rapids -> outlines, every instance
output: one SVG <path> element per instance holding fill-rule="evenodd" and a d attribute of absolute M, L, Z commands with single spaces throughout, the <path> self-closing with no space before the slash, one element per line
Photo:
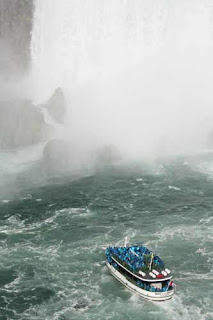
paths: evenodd
<path fill-rule="evenodd" d="M 159 319 L 209 320 L 213 318 L 212 290 L 213 262 L 212 240 L 213 220 L 212 216 L 213 204 L 213 180 L 211 170 L 207 171 L 207 167 L 213 165 L 209 157 L 202 160 L 195 158 L 180 158 L 167 161 L 158 160 L 150 164 L 139 162 L 130 165 L 122 164 L 104 166 L 91 175 L 75 180 L 67 176 L 40 186 L 32 187 L 31 183 L 26 184 L 23 177 L 31 174 L 30 170 L 22 172 L 22 179 L 17 179 L 15 188 L 19 188 L 19 194 L 13 193 L 11 188 L 5 199 L 1 193 L 0 208 L 0 228 L 1 268 L 0 279 L 1 319 L 87 319 Z M 121 244 L 126 234 L 132 242 L 144 244 L 162 257 L 173 272 L 178 289 L 173 299 L 163 303 L 152 303 L 133 295 L 110 275 L 105 265 L 105 247 L 111 244 Z"/>
<path fill-rule="evenodd" d="M 64 93 L 68 108 L 65 123 L 55 128 L 56 146 L 65 139 L 65 151 L 61 150 L 59 164 L 55 163 L 54 168 L 44 160 L 44 144 L 0 152 L 0 319 L 31 320 L 106 320 L 213 320 L 213 247 L 213 158 L 212 151 L 203 152 L 207 139 L 212 148 L 212 104 L 213 8 L 211 0 L 35 0 L 31 34 L 31 68 L 23 84 L 15 79 L 15 89 L 8 83 L 2 83 L 4 95 L 11 99 L 20 94 L 34 101 L 36 105 L 42 105 L 59 86 Z M 107 245 L 121 244 L 127 235 L 132 243 L 144 244 L 165 260 L 174 275 L 174 282 L 179 286 L 173 300 L 163 303 L 152 303 L 133 295 L 115 280 L 107 271 L 104 252 Z M 122 159 L 113 164 L 93 163 L 94 157 L 90 154 L 99 148 L 117 150 Z M 78 173 L 67 167 L 67 153 L 73 157 Z M 44 114 L 46 122 L 54 124 L 46 110 Z M 58 173 L 54 170 L 65 162 L 65 167 Z"/>

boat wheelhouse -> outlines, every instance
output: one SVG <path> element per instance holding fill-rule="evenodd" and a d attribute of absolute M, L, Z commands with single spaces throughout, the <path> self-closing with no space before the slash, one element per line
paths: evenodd
<path fill-rule="evenodd" d="M 172 281 L 172 275 L 170 270 L 166 268 L 164 262 L 157 256 L 152 253 L 147 247 L 138 245 L 128 246 L 122 247 L 108 247 L 106 250 L 106 264 L 113 276 L 129 289 L 134 292 L 147 299 L 155 301 L 162 301 L 171 299 L 174 293 L 174 289 L 175 285 Z"/>

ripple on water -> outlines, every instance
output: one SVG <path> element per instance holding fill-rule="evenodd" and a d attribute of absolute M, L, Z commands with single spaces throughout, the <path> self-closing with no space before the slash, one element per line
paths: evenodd
<path fill-rule="evenodd" d="M 163 170 L 164 176 L 151 174 L 146 176 L 139 173 L 133 177 L 99 176 L 97 178 L 75 182 L 71 189 L 68 185 L 56 187 L 48 186 L 34 196 L 33 192 L 29 191 L 32 197 L 16 203 L 1 204 L 4 208 L 12 206 L 14 211 L 5 212 L 5 216 L 0 225 L 1 260 L 2 278 L 0 305 L 9 318 L 28 320 L 53 319 L 63 320 L 67 319 L 86 320 L 106 319 L 115 320 L 135 319 L 154 320 L 190 320 L 211 319 L 212 312 L 211 287 L 213 274 L 212 263 L 212 230 L 211 197 L 208 198 L 208 206 L 202 206 L 205 196 L 204 191 L 201 201 L 196 200 L 202 187 L 195 186 L 196 195 L 192 192 L 192 188 L 187 189 L 186 177 L 182 177 L 181 172 L 174 178 L 170 171 L 167 178 L 166 166 Z M 116 244 L 123 245 L 125 235 L 129 238 L 131 243 L 141 243 L 146 244 L 166 261 L 174 273 L 179 288 L 175 297 L 171 301 L 160 304 L 148 302 L 130 293 L 110 275 L 104 263 L 104 251 L 106 246 Z M 168 186 L 178 186 L 182 190 L 168 190 Z M 141 177 L 146 181 L 135 181 Z"/>

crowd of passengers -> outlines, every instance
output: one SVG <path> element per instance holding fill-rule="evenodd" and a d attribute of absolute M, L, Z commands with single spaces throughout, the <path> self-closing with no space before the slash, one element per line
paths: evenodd
<path fill-rule="evenodd" d="M 132 270 L 133 272 L 140 268 L 142 268 L 146 266 L 147 265 L 147 261 L 145 260 L 144 255 L 148 255 L 151 254 L 150 250 L 147 248 L 143 246 L 132 246 L 130 247 L 110 247 L 106 249 L 106 254 L 107 258 L 110 263 L 111 257 L 112 254 L 116 256 L 121 260 L 125 262 Z M 159 266 L 163 266 L 163 262 L 158 256 L 154 256 L 153 261 L 154 264 Z"/>

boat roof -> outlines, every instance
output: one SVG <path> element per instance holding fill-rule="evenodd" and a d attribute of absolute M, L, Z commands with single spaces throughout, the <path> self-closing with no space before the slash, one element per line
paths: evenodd
<path fill-rule="evenodd" d="M 165 265 L 163 261 L 159 256 L 154 255 L 152 251 L 150 251 L 147 247 L 143 246 L 135 245 L 130 246 L 122 247 L 108 247 L 105 254 L 109 254 L 113 260 L 131 274 L 137 277 L 138 279 L 150 282 L 156 282 L 168 280 L 173 278 L 169 269 L 169 273 L 165 271 Z"/>

